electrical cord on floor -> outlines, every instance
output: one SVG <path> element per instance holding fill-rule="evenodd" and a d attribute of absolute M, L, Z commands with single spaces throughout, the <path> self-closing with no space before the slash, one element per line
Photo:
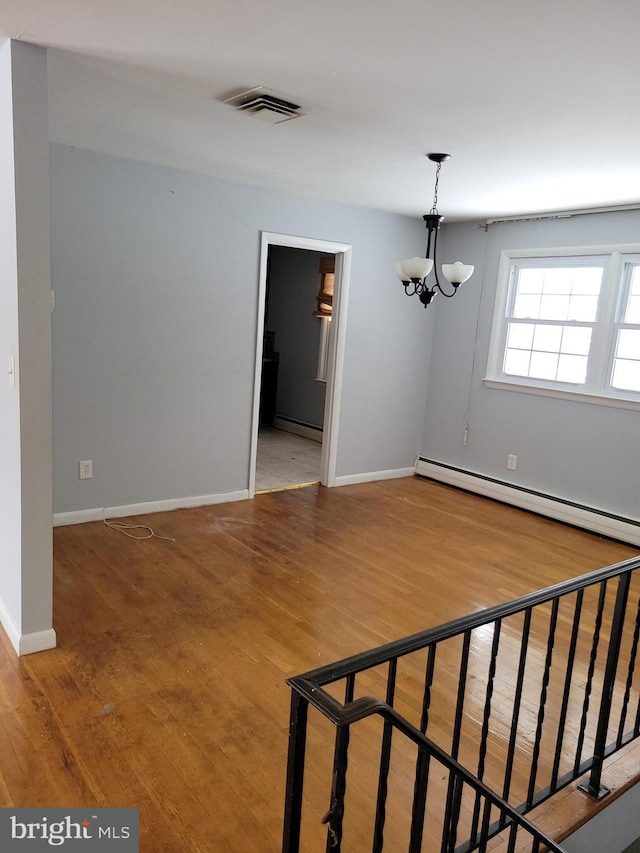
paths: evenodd
<path fill-rule="evenodd" d="M 176 542 L 174 538 L 158 535 L 151 527 L 144 525 L 138 525 L 115 521 L 108 520 L 104 517 L 103 522 L 107 527 L 122 533 L 130 538 L 138 540 L 146 540 L 152 538 L 156 538 L 167 541 Z M 147 534 L 138 535 L 127 531 L 132 530 L 144 530 Z"/>

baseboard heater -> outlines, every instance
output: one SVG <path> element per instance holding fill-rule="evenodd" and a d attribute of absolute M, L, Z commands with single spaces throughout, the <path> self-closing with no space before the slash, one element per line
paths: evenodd
<path fill-rule="evenodd" d="M 323 429 L 314 425 L 279 415 L 277 415 L 274 420 L 273 424 L 274 428 L 304 437 L 320 443 L 323 441 Z"/>
<path fill-rule="evenodd" d="M 640 545 L 640 521 L 628 518 L 520 486 L 419 456 L 415 464 L 415 474 L 464 489 L 559 521 L 583 528 L 601 535 L 634 545 Z"/>

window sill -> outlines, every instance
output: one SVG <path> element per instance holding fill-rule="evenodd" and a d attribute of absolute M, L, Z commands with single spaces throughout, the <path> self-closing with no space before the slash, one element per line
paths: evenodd
<path fill-rule="evenodd" d="M 614 397 L 549 388 L 507 381 L 484 378 L 483 382 L 486 387 L 496 389 L 568 400 L 589 404 L 640 411 L 640 401 Z"/>

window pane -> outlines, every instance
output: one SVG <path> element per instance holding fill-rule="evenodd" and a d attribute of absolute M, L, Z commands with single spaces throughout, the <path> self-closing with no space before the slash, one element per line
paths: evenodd
<path fill-rule="evenodd" d="M 598 297 L 594 295 L 572 295 L 570 300 L 569 309 L 567 315 L 567 319 L 576 321 L 593 322 L 596 318 L 598 301 Z"/>
<path fill-rule="evenodd" d="M 513 314 L 513 318 L 524 318 L 537 319 L 540 315 L 540 296 L 521 295 L 517 294 L 515 300 Z"/>
<path fill-rule="evenodd" d="M 533 339 L 533 349 L 536 350 L 557 353 L 560 348 L 563 327 L 559 326 L 552 326 L 536 324 Z"/>
<path fill-rule="evenodd" d="M 567 320 L 570 301 L 569 295 L 544 295 L 541 300 L 540 312 L 539 315 L 540 319 L 555 320 Z"/>
<path fill-rule="evenodd" d="M 591 327 L 579 327 L 540 323 L 519 323 L 513 322 L 508 325 L 504 365 L 504 374 L 584 385 L 586 378 L 586 372 L 592 332 Z"/>
<path fill-rule="evenodd" d="M 541 269 L 520 269 L 518 275 L 518 294 L 538 294 L 542 293 L 544 281 L 544 275 L 545 271 Z"/>
<path fill-rule="evenodd" d="M 505 353 L 504 374 L 527 377 L 529 373 L 530 352 L 525 350 L 517 350 L 507 349 Z"/>
<path fill-rule="evenodd" d="M 627 306 L 624 318 L 624 322 L 629 323 L 640 324 L 640 295 L 630 295 Z"/>
<path fill-rule="evenodd" d="M 558 364 L 557 379 L 559 381 L 577 384 L 584 384 L 586 377 L 587 364 L 588 360 L 586 357 L 573 355 L 560 355 Z"/>
<path fill-rule="evenodd" d="M 568 295 L 571 291 L 571 285 L 573 277 L 573 270 L 568 268 L 551 268 L 544 270 L 544 279 L 543 292 L 546 294 L 557 294 Z"/>
<path fill-rule="evenodd" d="M 534 326 L 530 324 L 523 324 L 509 323 L 508 327 L 507 344 L 508 348 L 523 349 L 530 350 L 532 345 Z"/>
<path fill-rule="evenodd" d="M 623 313 L 623 322 L 630 323 L 636 323 L 640 324 L 640 265 L 633 265 L 631 269 L 628 294 L 626 307 Z"/>
<path fill-rule="evenodd" d="M 640 361 L 636 361 L 616 359 L 614 363 L 613 375 L 611 384 L 615 389 L 640 392 Z"/>
<path fill-rule="evenodd" d="M 595 321 L 603 271 L 603 267 L 573 267 L 560 266 L 539 268 L 518 268 L 513 303 L 513 317 L 521 318 L 563 321 L 568 320 L 591 322 Z"/>
<path fill-rule="evenodd" d="M 585 327 L 573 327 L 565 326 L 563 329 L 562 340 L 560 350 L 563 353 L 587 356 L 589 352 L 592 329 Z"/>
<path fill-rule="evenodd" d="M 572 294 L 592 295 L 599 296 L 603 272 L 603 267 L 586 267 L 574 270 L 576 274 L 572 286 Z"/>
<path fill-rule="evenodd" d="M 549 353 L 539 352 L 532 352 L 530 364 L 529 376 L 535 378 L 555 380 L 557 371 L 558 355 Z"/>
<path fill-rule="evenodd" d="M 632 359 L 640 361 L 640 330 L 624 329 L 619 330 L 616 351 L 616 358 Z"/>

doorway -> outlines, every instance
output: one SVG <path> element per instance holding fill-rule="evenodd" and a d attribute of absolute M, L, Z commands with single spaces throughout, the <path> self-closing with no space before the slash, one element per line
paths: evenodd
<path fill-rule="evenodd" d="M 263 233 L 260 270 L 253 422 L 249 491 L 251 496 L 261 492 L 300 487 L 316 482 L 329 486 L 334 485 L 348 285 L 351 247 L 345 244 L 282 235 Z"/>

